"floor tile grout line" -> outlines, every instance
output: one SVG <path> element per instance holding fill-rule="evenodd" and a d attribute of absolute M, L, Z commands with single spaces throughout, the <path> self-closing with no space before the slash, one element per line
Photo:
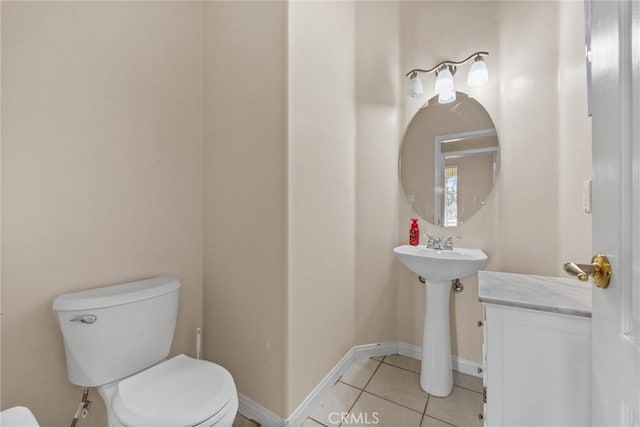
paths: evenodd
<path fill-rule="evenodd" d="M 427 394 L 427 402 L 426 400 L 423 412 L 423 418 L 426 414 L 426 411 L 428 403 L 431 397 L 431 395 L 429 394 Z"/>
<path fill-rule="evenodd" d="M 342 376 L 340 376 L 333 386 L 334 387 L 339 383 L 355 389 L 359 392 L 356 398 L 347 410 L 348 414 L 352 412 L 357 403 L 362 397 L 364 393 L 381 399 L 401 408 L 409 410 L 422 416 L 421 423 L 425 420 L 425 417 L 444 423 L 450 426 L 456 427 L 456 425 L 436 417 L 427 414 L 427 409 L 433 395 L 425 393 L 427 398 L 422 412 L 394 401 L 390 399 L 371 392 L 366 389 L 382 366 L 383 364 L 395 368 L 418 375 L 421 375 L 409 369 L 386 362 L 387 356 L 382 356 L 381 360 L 376 360 L 371 357 L 369 359 L 379 363 L 362 388 L 358 386 L 350 384 L 342 380 Z M 454 383 L 453 386 L 463 390 L 482 395 L 482 392 L 460 385 Z M 309 419 L 323 427 L 331 427 L 309 416 Z M 341 427 L 346 426 L 341 423 L 337 426 Z"/>
<path fill-rule="evenodd" d="M 405 371 L 410 372 L 415 374 L 420 375 L 420 373 L 406 368 L 402 367 L 389 363 L 385 362 L 381 362 L 388 366 L 391 366 Z"/>
<path fill-rule="evenodd" d="M 455 427 L 459 427 L 454 424 L 448 421 L 443 420 L 443 419 L 430 415 L 426 413 L 427 406 L 425 404 L 425 412 L 422 418 L 427 417 L 437 420 L 446 424 Z M 464 387 L 460 387 L 460 386 L 454 384 L 453 387 L 456 387 L 479 394 L 482 394 L 472 390 L 468 389 Z M 443 397 L 443 399 L 447 399 L 452 395 L 450 395 L 446 397 Z M 431 397 L 436 397 L 429 394 L 429 401 Z"/>
<path fill-rule="evenodd" d="M 462 389 L 476 393 L 481 394 L 483 393 L 481 392 L 476 390 L 463 386 L 456 384 L 454 384 L 454 387 L 462 388 Z"/>
<path fill-rule="evenodd" d="M 390 399 L 376 394 L 366 390 L 364 390 L 363 393 L 366 393 L 386 401 L 401 407 L 412 411 L 418 414 L 423 415 L 420 411 L 417 410 L 404 405 L 391 400 Z"/>
<path fill-rule="evenodd" d="M 340 379 L 341 380 L 336 381 L 336 382 L 332 387 L 332 388 L 336 386 L 339 383 L 348 386 L 357 390 L 362 390 L 364 389 L 359 387 L 345 382 Z"/>
<path fill-rule="evenodd" d="M 307 418 L 310 419 L 319 424 L 323 426 L 324 427 L 328 427 L 328 426 L 315 419 L 310 416 Z"/>
<path fill-rule="evenodd" d="M 374 373 L 369 380 L 362 391 L 367 393 L 397 405 L 415 412 L 420 413 L 414 409 L 398 403 L 386 398 L 366 390 L 366 388 L 369 384 L 386 359 L 386 356 L 385 356 Z M 398 369 L 404 370 L 408 372 L 411 372 L 415 374 L 415 372 L 404 369 L 398 367 Z M 389 364 L 385 364 L 388 366 L 396 367 L 396 366 Z M 429 399 L 429 394 L 427 392 L 427 403 Z M 425 404 L 425 412 L 426 410 L 426 402 Z M 424 416 L 424 412 L 420 415 Z"/>
<path fill-rule="evenodd" d="M 419 375 L 420 375 L 420 372 L 416 372 L 410 369 L 400 366 L 398 366 L 388 362 L 385 362 L 386 356 L 380 362 L 386 364 L 384 365 L 390 366 Z M 471 388 L 467 387 L 457 384 L 454 383 L 454 386 L 457 386 L 461 388 L 481 394 L 482 392 L 475 390 Z M 465 373 L 459 372 L 463 374 Z M 468 375 L 470 374 L 466 374 L 464 375 Z M 407 357 L 409 356 L 404 356 Z"/>
<path fill-rule="evenodd" d="M 428 415 L 424 413 L 421 421 L 426 417 L 439 421 L 446 424 L 450 426 L 457 427 L 457 426 L 439 418 Z M 418 413 L 420 413 L 412 409 L 396 403 L 389 400 L 376 395 L 372 393 L 367 392 L 367 393 L 380 398 L 389 402 Z M 312 420 L 316 423 L 324 427 L 328 427 L 327 425 L 321 422 L 310 416 L 307 418 Z M 351 408 L 350 407 L 349 413 L 353 408 L 355 405 L 355 401 Z M 364 391 L 361 392 L 356 401 L 360 398 Z M 426 410 L 426 404 L 425 407 Z M 422 421 L 421 424 L 422 426 Z"/>
<path fill-rule="evenodd" d="M 425 414 L 424 417 L 428 417 L 430 418 L 441 422 L 454 427 L 458 427 L 456 425 L 441 419 L 430 415 Z"/>
<path fill-rule="evenodd" d="M 367 382 L 364 387 L 360 387 L 346 382 L 341 379 L 344 377 L 344 374 L 341 375 L 332 386 L 333 387 L 339 382 L 343 384 L 348 385 L 355 388 L 359 390 L 364 390 L 364 389 L 368 384 L 379 368 L 382 361 L 375 360 L 372 358 L 367 359 L 378 363 L 378 365 Z M 348 371 L 356 360 L 355 360 L 351 362 L 351 363 L 345 371 L 345 373 Z M 383 356 L 383 360 L 384 358 L 386 356 Z"/>
<path fill-rule="evenodd" d="M 344 375 L 341 375 L 340 377 L 333 386 L 334 386 L 339 382 L 341 383 L 357 389 L 363 391 L 369 383 L 379 368 L 382 362 L 378 361 L 374 361 L 378 363 L 378 365 L 371 375 L 371 377 L 370 377 L 362 388 L 358 386 L 342 381 L 342 379 Z"/>
<path fill-rule="evenodd" d="M 350 414 L 353 409 L 355 406 L 355 405 L 360 398 L 364 392 L 364 390 L 359 390 L 360 392 L 357 397 L 349 408 L 346 412 L 349 414 Z M 342 423 L 340 423 L 339 427 L 343 426 L 342 425 Z"/>
<path fill-rule="evenodd" d="M 378 365 L 371 376 L 362 389 L 364 391 L 380 368 L 381 367 L 383 362 L 381 360 L 378 364 Z M 383 359 L 384 361 L 384 358 Z"/>
<path fill-rule="evenodd" d="M 364 390 L 363 389 L 357 386 L 355 386 L 351 384 L 345 382 L 341 380 L 340 380 L 335 383 L 334 386 L 338 384 L 336 383 L 341 383 L 341 384 L 349 386 L 356 389 L 360 391 Z"/>
<path fill-rule="evenodd" d="M 383 361 L 380 363 L 384 363 L 385 365 L 400 369 L 404 371 L 412 373 L 418 375 L 420 375 L 420 373 L 411 370 L 406 368 L 395 365 Z M 457 384 L 454 383 L 453 386 L 465 389 L 466 390 L 481 394 L 482 394 L 482 392 Z"/>
<path fill-rule="evenodd" d="M 353 403 L 347 411 L 349 413 L 351 413 L 357 402 L 360 398 L 364 392 L 364 390 L 366 387 L 370 382 L 377 372 L 382 364 L 381 360 L 371 376 L 362 389 L 360 389 L 356 387 L 360 392 L 357 397 L 354 401 Z M 341 423 L 339 427 L 343 425 Z"/>

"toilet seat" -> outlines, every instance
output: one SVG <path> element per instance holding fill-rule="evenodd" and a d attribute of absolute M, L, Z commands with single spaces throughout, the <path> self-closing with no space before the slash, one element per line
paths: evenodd
<path fill-rule="evenodd" d="M 10 408 L 0 412 L 0 426 L 7 427 L 38 427 L 39 425 L 37 421 L 32 413 L 28 408 L 20 406 L 15 406 L 17 407 Z"/>
<path fill-rule="evenodd" d="M 113 412 L 120 422 L 127 426 L 152 426 L 191 427 L 224 416 L 236 396 L 235 384 L 229 372 L 219 365 L 206 361 L 193 359 L 183 355 L 179 355 L 119 382 L 113 401 Z"/>

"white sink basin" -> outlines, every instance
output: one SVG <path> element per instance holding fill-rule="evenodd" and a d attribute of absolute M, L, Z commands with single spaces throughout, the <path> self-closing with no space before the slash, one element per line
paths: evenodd
<path fill-rule="evenodd" d="M 426 279 L 425 302 L 425 315 L 420 382 L 422 389 L 432 395 L 440 397 L 448 396 L 453 388 L 450 331 L 450 318 L 449 313 L 451 286 L 452 280 L 472 275 L 484 267 L 488 259 L 487 255 L 479 249 L 456 248 L 452 250 L 441 250 L 429 249 L 424 246 L 415 246 L 405 245 L 394 248 L 394 252 L 399 261 L 416 274 Z"/>
<path fill-rule="evenodd" d="M 484 252 L 478 249 L 455 248 L 452 250 L 438 250 L 426 248 L 425 246 L 418 246 L 405 245 L 394 248 L 394 252 L 399 261 L 416 274 L 423 277 L 428 281 L 433 282 L 439 282 L 448 281 L 468 276 L 474 274 L 485 266 L 488 258 Z"/>

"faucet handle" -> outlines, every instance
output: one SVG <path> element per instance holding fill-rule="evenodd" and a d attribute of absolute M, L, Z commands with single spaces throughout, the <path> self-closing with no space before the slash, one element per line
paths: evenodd
<path fill-rule="evenodd" d="M 459 236 L 450 236 L 446 238 L 443 244 L 444 249 L 448 250 L 452 250 L 453 248 L 453 240 L 456 239 L 461 239 L 461 237 Z"/>
<path fill-rule="evenodd" d="M 439 240 L 438 238 L 430 235 L 426 233 L 423 233 L 423 236 L 427 238 L 426 248 L 433 248 L 436 241 Z"/>

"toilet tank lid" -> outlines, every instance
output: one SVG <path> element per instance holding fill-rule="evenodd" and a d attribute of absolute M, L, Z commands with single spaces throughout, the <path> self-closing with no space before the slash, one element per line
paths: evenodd
<path fill-rule="evenodd" d="M 160 296 L 175 291 L 180 288 L 180 281 L 176 278 L 167 276 L 107 286 L 81 291 L 74 292 L 63 294 L 55 298 L 53 302 L 53 311 L 72 311 L 93 309 L 117 306 Z"/>

